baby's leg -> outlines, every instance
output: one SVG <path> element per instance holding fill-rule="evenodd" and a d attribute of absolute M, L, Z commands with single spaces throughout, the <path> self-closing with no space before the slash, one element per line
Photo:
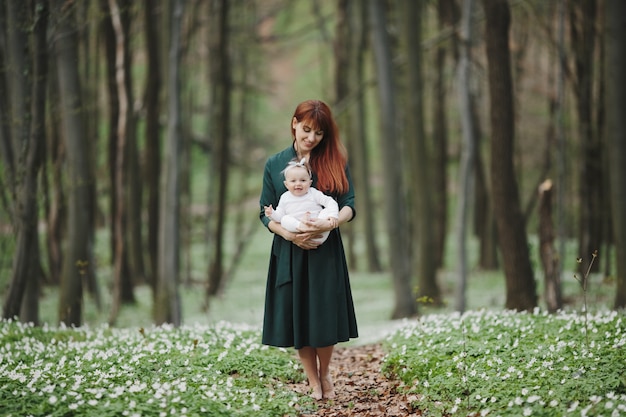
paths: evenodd
<path fill-rule="evenodd" d="M 328 219 L 332 213 L 332 211 L 324 208 L 319 213 L 317 217 L 319 219 Z M 328 231 L 327 231 L 322 233 L 322 237 L 314 240 L 316 241 L 314 242 L 319 242 L 320 244 L 324 242 L 325 242 L 328 237 L 330 232 Z M 334 217 L 337 215 L 335 214 L 332 216 Z"/>
<path fill-rule="evenodd" d="M 283 227 L 289 231 L 294 233 L 298 232 L 298 228 L 300 225 L 300 221 L 296 218 L 294 216 L 288 215 L 284 215 L 281 220 L 281 224 Z"/>

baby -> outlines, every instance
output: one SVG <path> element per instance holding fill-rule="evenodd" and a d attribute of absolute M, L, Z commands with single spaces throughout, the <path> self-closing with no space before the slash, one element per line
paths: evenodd
<path fill-rule="evenodd" d="M 333 198 L 312 187 L 312 176 L 310 168 L 304 157 L 300 162 L 296 159 L 289 162 L 287 166 L 282 172 L 285 178 L 284 184 L 287 189 L 281 196 L 275 210 L 270 206 L 265 206 L 265 215 L 275 221 L 280 222 L 283 227 L 291 232 L 298 232 L 302 221 L 310 218 L 329 219 L 335 224 L 338 219 L 338 204 Z M 322 232 L 322 237 L 314 240 L 321 244 L 327 239 L 330 231 Z"/>

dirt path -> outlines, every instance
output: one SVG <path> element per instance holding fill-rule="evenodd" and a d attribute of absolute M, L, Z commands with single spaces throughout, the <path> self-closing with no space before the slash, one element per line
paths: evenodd
<path fill-rule="evenodd" d="M 388 380 L 380 373 L 380 369 L 384 353 L 379 344 L 353 347 L 344 347 L 336 348 L 331 364 L 331 372 L 335 383 L 336 399 L 318 402 L 319 407 L 317 411 L 303 409 L 301 416 L 306 417 L 320 416 L 327 417 L 376 417 L 380 416 L 395 417 L 420 416 L 420 411 L 412 408 L 410 402 L 415 399 L 398 392 L 399 381 Z M 294 390 L 301 393 L 308 393 L 308 384 L 302 383 L 293 385 Z"/>

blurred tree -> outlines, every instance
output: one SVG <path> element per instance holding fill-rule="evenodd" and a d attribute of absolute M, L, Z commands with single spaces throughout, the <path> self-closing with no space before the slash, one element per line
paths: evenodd
<path fill-rule="evenodd" d="M 148 258 L 147 279 L 155 294 L 155 290 L 158 253 L 159 196 L 160 192 L 159 187 L 161 165 L 160 113 L 161 105 L 162 73 L 161 46 L 166 37 L 162 35 L 159 22 L 166 13 L 162 13 L 164 3 L 159 0 L 144 0 L 144 12 L 147 66 L 147 74 L 144 93 L 145 119 L 144 176 L 147 192 L 147 246 Z"/>
<path fill-rule="evenodd" d="M 361 260 L 367 262 L 367 271 L 378 272 L 382 270 L 375 232 L 377 225 L 370 180 L 372 173 L 369 159 L 367 131 L 365 127 L 365 93 L 368 86 L 365 80 L 365 57 L 368 47 L 367 3 L 361 1 L 351 0 L 340 0 L 338 6 L 336 28 L 337 38 L 335 46 L 335 65 L 337 76 L 337 103 L 335 107 L 335 113 L 348 150 L 350 168 L 354 185 L 357 193 L 356 208 L 358 215 L 348 230 L 352 238 L 347 241 L 349 246 L 348 252 L 350 268 L 358 268 Z M 355 247 L 357 233 L 363 233 L 366 256 L 358 256 Z"/>
<path fill-rule="evenodd" d="M 48 88 L 48 95 L 49 119 L 47 125 L 45 153 L 42 157 L 44 161 L 42 177 L 44 199 L 45 221 L 45 229 L 48 269 L 48 285 L 60 285 L 63 265 L 63 243 L 67 234 L 67 221 L 68 201 L 66 188 L 67 184 L 63 179 L 65 158 L 65 143 L 62 137 L 62 121 L 61 117 L 58 79 L 56 67 L 53 62 L 49 64 Z"/>
<path fill-rule="evenodd" d="M 513 167 L 514 123 L 513 95 L 509 42 L 510 10 L 507 0 L 483 0 L 485 15 L 485 34 L 488 69 L 491 133 L 491 169 L 492 199 L 498 230 L 499 241 L 504 263 L 506 282 L 506 308 L 517 310 L 532 310 L 537 304 L 537 300 L 534 276 L 530 262 L 525 223 L 520 207 L 518 187 Z"/>
<path fill-rule="evenodd" d="M 402 17 L 400 24 L 402 25 L 407 65 L 407 87 L 404 91 L 403 101 L 407 104 L 404 110 L 405 126 L 404 139 L 407 152 L 408 173 L 416 188 L 409 193 L 410 198 L 411 240 L 410 245 L 412 264 L 411 269 L 416 276 L 416 294 L 418 298 L 423 298 L 436 305 L 441 305 L 442 301 L 439 287 L 436 279 L 435 248 L 432 243 L 434 239 L 433 218 L 433 187 L 431 183 L 432 169 L 431 162 L 431 150 L 428 145 L 424 125 L 424 93 L 422 61 L 422 23 L 423 15 L 422 2 L 408 1 L 403 3 L 400 10 Z"/>
<path fill-rule="evenodd" d="M 113 176 L 112 189 L 115 196 L 116 205 L 113 209 L 114 270 L 112 298 L 112 305 L 109 317 L 109 324 L 113 325 L 117 319 L 121 303 L 133 303 L 134 299 L 132 276 L 136 279 L 141 273 L 139 265 L 143 266 L 143 262 L 132 262 L 133 254 L 140 259 L 142 255 L 139 236 L 132 237 L 141 230 L 134 224 L 140 224 L 139 201 L 135 195 L 139 193 L 136 181 L 136 167 L 139 161 L 136 160 L 137 148 L 135 141 L 132 90 L 130 70 L 130 57 L 128 36 L 130 23 L 128 1 L 124 0 L 118 4 L 118 0 L 108 0 L 108 9 L 115 40 L 115 71 L 112 77 L 115 81 L 117 104 L 117 120 L 112 121 L 110 139 L 116 143 L 109 148 L 113 151 Z"/>
<path fill-rule="evenodd" d="M 224 271 L 224 241 L 227 205 L 227 191 L 229 175 L 230 151 L 229 145 L 230 141 L 231 96 L 232 92 L 231 69 L 229 52 L 230 44 L 229 24 L 230 4 L 228 0 L 221 0 L 217 3 L 218 9 L 216 14 L 218 33 L 214 59 L 218 66 L 212 80 L 212 85 L 216 95 L 214 118 L 215 130 L 215 150 L 213 164 L 216 168 L 217 193 L 215 202 L 217 209 L 212 219 L 215 223 L 213 243 L 213 254 L 209 267 L 207 291 L 209 296 L 216 295 L 221 288 Z"/>
<path fill-rule="evenodd" d="M 21 124 L 29 129 L 28 136 L 18 139 L 19 158 L 14 164 L 20 167 L 14 187 L 16 191 L 15 218 L 16 237 L 17 243 L 13 259 L 13 267 L 11 279 L 4 306 L 3 317 L 8 319 L 19 316 L 21 322 L 39 323 L 39 291 L 43 276 L 39 260 L 40 256 L 38 227 L 38 176 L 42 162 L 42 152 L 45 145 L 45 113 L 47 70 L 47 45 L 46 38 L 48 19 L 47 1 L 38 0 L 31 11 L 25 2 L 7 4 L 8 21 L 16 27 L 9 27 L 10 62 L 13 69 L 15 64 L 21 61 L 21 77 L 12 71 L 11 87 L 23 88 L 23 95 L 12 109 L 19 109 L 19 103 L 30 108 L 23 108 L 24 112 L 20 114 L 14 114 L 12 118 L 13 123 Z M 32 39 L 28 39 L 31 32 L 28 28 L 32 28 Z M 13 102 L 18 98 L 11 96 Z M 26 46 L 32 43 L 32 49 Z M 32 87 L 29 93 L 27 87 Z"/>
<path fill-rule="evenodd" d="M 182 315 L 180 299 L 178 291 L 180 256 L 179 250 L 180 232 L 180 212 L 178 195 L 180 187 L 180 168 L 179 163 L 181 134 L 180 119 L 180 61 L 182 24 L 184 5 L 184 0 L 173 0 L 169 11 L 171 15 L 169 32 L 170 36 L 169 44 L 167 88 L 168 116 L 167 133 L 162 182 L 159 218 L 160 222 L 158 243 L 159 247 L 156 294 L 153 308 L 155 324 L 170 323 L 178 327 L 182 322 Z"/>
<path fill-rule="evenodd" d="M 434 101 L 432 105 L 433 141 L 432 150 L 433 154 L 431 167 L 433 180 L 433 261 L 436 268 L 443 268 L 446 238 L 448 231 L 448 176 L 447 172 L 448 160 L 449 129 L 447 92 L 446 84 L 447 60 L 448 55 L 452 55 L 456 63 L 458 54 L 458 39 L 455 28 L 459 19 L 458 14 L 458 8 L 454 0 L 438 0 L 436 4 L 437 28 L 440 34 L 450 34 L 447 40 L 439 42 L 435 49 L 435 79 L 432 84 Z"/>
<path fill-rule="evenodd" d="M 473 124 L 475 122 L 472 96 L 470 90 L 472 35 L 474 7 L 474 0 L 464 0 L 462 4 L 461 27 L 460 33 L 461 41 L 457 71 L 461 122 L 462 128 L 462 145 L 459 172 L 459 188 L 455 229 L 455 235 L 457 239 L 458 261 L 458 273 L 455 306 L 457 311 L 464 312 L 466 307 L 467 267 L 467 219 L 470 205 L 469 201 L 473 183 L 477 151 L 477 141 L 474 135 L 476 130 Z"/>
<path fill-rule="evenodd" d="M 613 217 L 613 239 L 615 243 L 615 248 L 617 271 L 617 285 L 614 303 L 614 309 L 626 309 L 626 217 L 622 214 L 626 213 L 626 147 L 626 92 L 624 76 L 626 72 L 626 2 L 619 0 L 605 0 L 605 31 L 604 36 L 606 51 L 606 62 L 605 67 L 607 88 L 605 97 L 607 146 L 609 158 L 610 186 Z"/>
<path fill-rule="evenodd" d="M 90 195 L 89 199 L 91 206 L 88 211 L 89 215 L 89 220 L 92 225 L 87 232 L 94 234 L 89 237 L 89 241 L 95 241 L 97 204 L 97 157 L 95 151 L 98 147 L 98 97 L 97 92 L 99 85 L 99 70 L 98 25 L 79 24 L 77 27 L 79 44 L 78 48 L 80 81 L 85 125 L 85 137 L 90 139 L 90 153 L 85 156 L 88 160 L 88 165 L 93 183 L 89 189 Z M 97 17 L 100 13 L 98 2 L 90 1 L 77 3 L 76 17 L 79 22 L 97 21 Z M 102 307 L 101 291 L 96 278 L 96 268 L 91 268 L 90 273 L 85 276 L 85 288 L 99 311 Z M 96 264 L 95 257 L 87 261 L 92 265 Z M 89 254 L 94 255 L 93 250 Z"/>
<path fill-rule="evenodd" d="M 577 129 L 579 133 L 581 142 L 580 199 L 580 216 L 578 256 L 588 259 L 594 251 L 599 250 L 603 240 L 603 217 L 605 217 L 603 191 L 603 172 L 601 138 L 593 116 L 593 110 L 597 105 L 594 101 L 594 79 L 596 59 L 595 59 L 597 0 L 573 0 L 568 2 L 571 41 L 574 54 L 573 91 L 576 99 Z M 598 271 L 599 263 L 594 263 L 593 270 Z"/>
<path fill-rule="evenodd" d="M 336 35 L 334 41 L 335 102 L 339 103 L 346 102 L 350 93 L 349 78 L 351 61 L 349 56 L 352 46 L 350 43 L 350 30 L 352 30 L 348 22 L 348 9 L 350 2 L 349 0 L 340 0 L 337 2 L 336 15 Z M 352 127 L 350 123 L 351 115 L 349 111 L 343 111 L 339 112 L 335 106 L 335 116 L 338 125 L 342 131 L 342 139 L 346 146 L 349 158 L 351 155 L 353 147 L 353 137 L 350 131 Z M 354 232 L 352 227 L 345 227 L 341 234 L 347 238 L 345 243 L 348 261 L 352 268 L 357 268 L 357 258 L 354 247 Z M 317 14 L 321 14 L 318 9 Z"/>
<path fill-rule="evenodd" d="M 67 155 L 68 189 L 68 231 L 61 283 L 59 311 L 60 321 L 69 326 L 78 326 L 82 324 L 83 283 L 85 276 L 93 266 L 89 264 L 93 243 L 89 237 L 94 235 L 88 231 L 91 226 L 89 210 L 92 206 L 90 200 L 91 193 L 89 187 L 93 187 L 93 180 L 90 176 L 87 156 L 89 152 L 88 141 L 84 140 L 85 125 L 81 100 L 80 78 L 78 68 L 78 48 L 75 12 L 76 5 L 63 0 L 53 0 L 51 8 L 55 30 L 53 40 L 55 54 L 61 106 L 60 108 Z"/>
<path fill-rule="evenodd" d="M 371 40 L 373 48 L 378 82 L 378 91 L 380 103 L 381 131 L 380 144 L 381 148 L 384 189 L 383 197 L 387 222 L 387 230 L 389 245 L 389 256 L 393 282 L 395 299 L 395 304 L 392 314 L 393 319 L 414 316 L 417 312 L 417 304 L 411 281 L 410 246 L 409 242 L 410 230 L 406 209 L 405 192 L 402 177 L 403 173 L 402 154 L 397 125 L 396 98 L 391 44 L 387 30 L 387 20 L 384 0 L 369 0 L 368 8 L 371 25 Z"/>

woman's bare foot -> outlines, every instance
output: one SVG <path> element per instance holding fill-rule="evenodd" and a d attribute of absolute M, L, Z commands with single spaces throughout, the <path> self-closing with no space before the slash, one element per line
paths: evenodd
<path fill-rule="evenodd" d="M 323 394 L 322 385 L 320 384 L 321 385 L 313 386 L 312 387 L 311 397 L 316 400 L 320 400 L 323 398 Z"/>
<path fill-rule="evenodd" d="M 333 399 L 335 398 L 335 394 L 334 387 L 330 374 L 320 378 L 321 382 L 321 386 L 323 391 L 323 398 L 326 399 Z"/>

